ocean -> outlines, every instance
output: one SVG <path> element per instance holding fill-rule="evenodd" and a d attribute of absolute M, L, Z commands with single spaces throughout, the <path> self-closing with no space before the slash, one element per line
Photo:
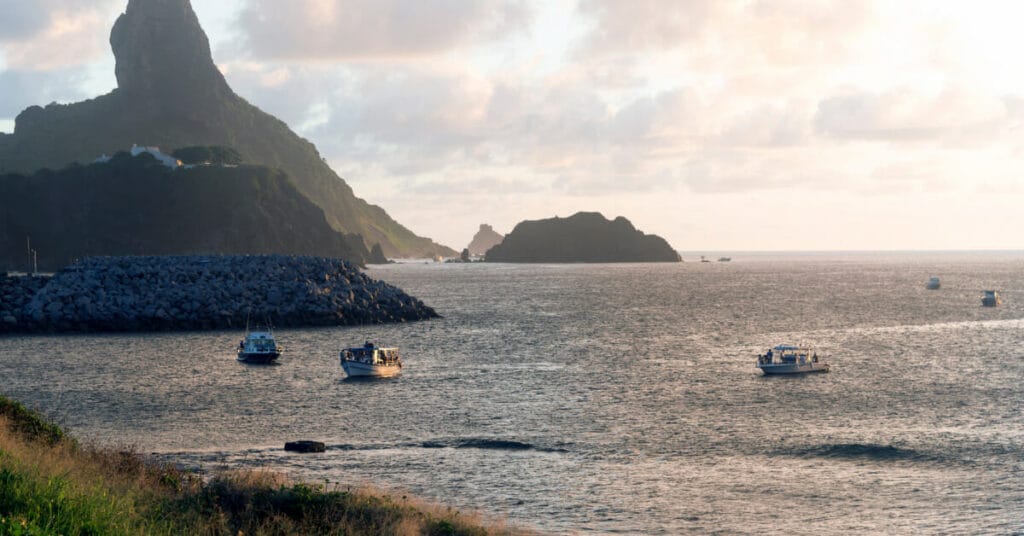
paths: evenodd
<path fill-rule="evenodd" d="M 397 285 L 434 307 L 444 319 L 398 325 L 277 331 L 285 355 L 278 366 L 241 365 L 232 354 L 243 332 L 6 337 L 0 341 L 0 391 L 43 412 L 82 438 L 107 445 L 125 446 L 200 470 L 263 468 L 342 488 L 370 483 L 553 534 L 815 534 L 1022 533 L 1024 525 L 1024 252 L 971 253 L 732 254 L 732 262 L 604 265 L 400 264 L 370 268 L 369 275 Z M 401 348 L 405 368 L 399 379 L 347 382 L 338 363 L 338 350 L 368 341 Z M 833 366 L 829 374 L 764 378 L 755 367 L 756 355 L 781 342 L 810 345 Z M 283 443 L 297 438 L 327 442 L 324 454 L 286 454 Z M 995 308 L 981 307 L 981 290 L 999 289 L 1005 303 Z M 929 276 L 941 276 L 942 289 L 925 290 Z"/>

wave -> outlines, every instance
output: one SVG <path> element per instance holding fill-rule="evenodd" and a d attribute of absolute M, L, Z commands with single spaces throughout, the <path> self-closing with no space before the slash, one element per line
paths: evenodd
<path fill-rule="evenodd" d="M 545 452 L 568 452 L 566 449 L 557 447 L 546 447 L 524 442 L 509 439 L 487 438 L 456 438 L 445 440 L 434 440 L 421 442 L 415 445 L 424 448 L 444 448 L 498 450 L 522 451 L 531 450 Z"/>
<path fill-rule="evenodd" d="M 350 444 L 335 444 L 327 446 L 328 450 L 343 450 L 347 451 L 362 450 L 379 450 L 393 448 L 412 448 L 435 449 L 447 448 L 462 449 L 502 450 L 515 451 L 562 452 L 569 452 L 564 448 L 543 446 L 509 439 L 491 438 L 481 438 L 471 437 L 462 438 L 438 439 L 387 445 L 383 444 L 354 445 Z"/>
<path fill-rule="evenodd" d="M 913 449 L 882 444 L 866 443 L 839 443 L 835 444 L 828 444 L 790 451 L 778 452 L 778 454 L 802 457 L 808 456 L 835 459 L 861 459 L 875 461 L 941 461 L 938 456 L 926 453 Z"/>

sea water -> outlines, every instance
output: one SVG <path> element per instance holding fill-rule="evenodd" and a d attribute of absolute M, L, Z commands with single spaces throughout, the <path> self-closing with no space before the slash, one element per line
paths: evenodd
<path fill-rule="evenodd" d="M 127 447 L 204 471 L 238 467 L 275 469 L 309 481 L 352 488 L 367 482 L 553 533 L 677 534 L 682 533 L 1014 533 L 1024 529 L 1024 253 L 919 253 L 895 254 L 734 255 L 731 263 L 588 265 L 404 264 L 370 268 L 369 275 L 400 286 L 436 308 L 443 320 L 352 328 L 276 331 L 285 353 L 277 367 L 239 364 L 232 354 L 243 332 L 6 338 L 0 340 L 0 391 L 44 412 L 84 439 Z M 400 378 L 380 381 L 344 381 L 338 350 L 368 341 L 401 348 L 405 369 Z M 829 374 L 764 378 L 755 367 L 756 355 L 780 343 L 812 345 L 833 367 Z M 326 441 L 326 454 L 302 455 L 283 452 L 283 443 L 297 438 Z M 981 290 L 997 288 L 1005 299 L 1002 307 L 981 308 Z M 941 290 L 925 290 L 929 276 L 942 277 Z"/>

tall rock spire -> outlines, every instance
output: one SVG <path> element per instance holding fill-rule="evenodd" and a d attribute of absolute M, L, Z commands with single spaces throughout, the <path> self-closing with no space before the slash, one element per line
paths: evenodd
<path fill-rule="evenodd" d="M 209 95 L 231 93 L 226 81 L 213 62 L 209 43 L 189 0 L 130 0 L 125 13 L 118 18 L 111 32 L 110 41 L 116 61 L 116 75 L 119 89 L 125 93 L 164 100 L 183 99 L 191 101 Z"/>

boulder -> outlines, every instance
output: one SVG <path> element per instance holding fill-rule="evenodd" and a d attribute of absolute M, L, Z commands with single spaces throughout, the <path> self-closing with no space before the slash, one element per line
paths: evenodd
<path fill-rule="evenodd" d="M 326 446 L 323 442 L 308 440 L 298 440 L 300 441 L 286 442 L 284 449 L 287 451 L 305 453 L 318 453 L 326 451 Z"/>

